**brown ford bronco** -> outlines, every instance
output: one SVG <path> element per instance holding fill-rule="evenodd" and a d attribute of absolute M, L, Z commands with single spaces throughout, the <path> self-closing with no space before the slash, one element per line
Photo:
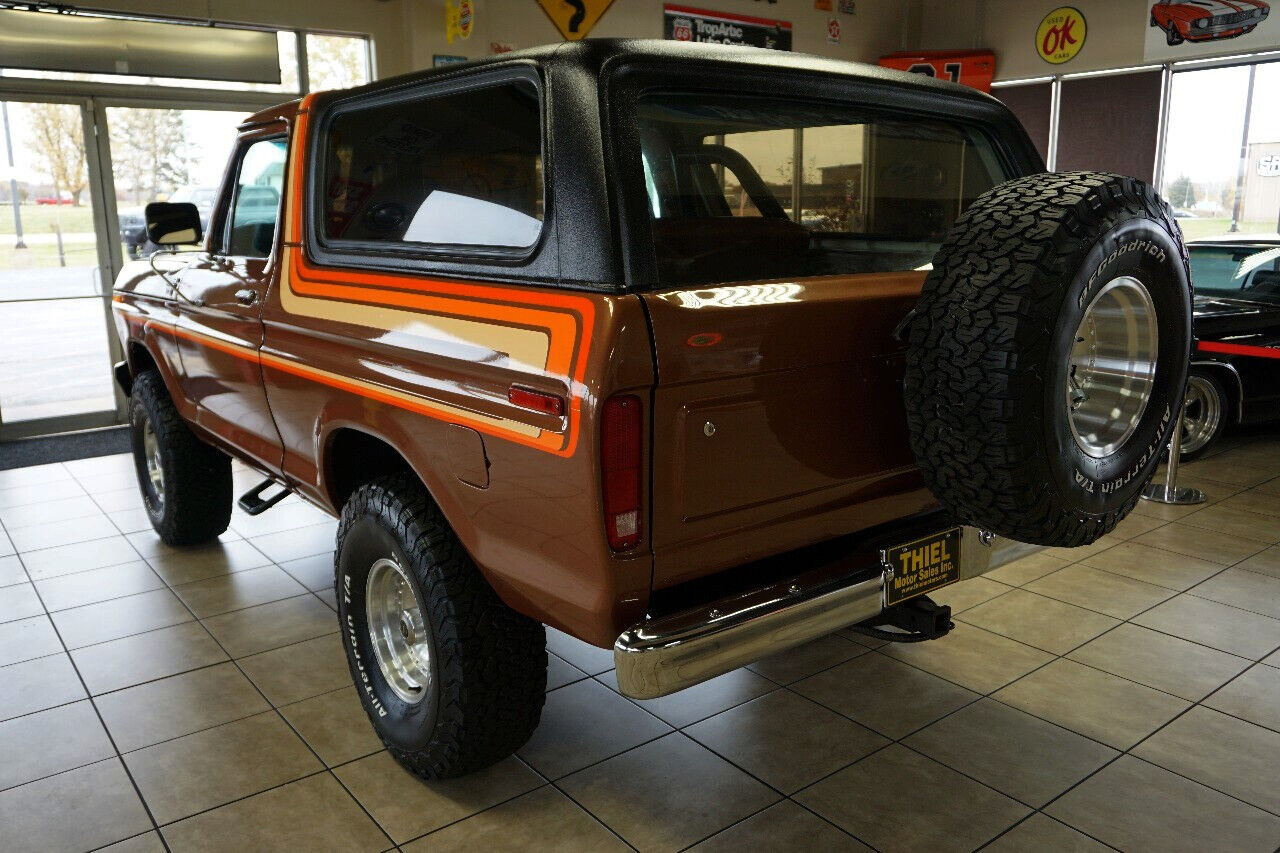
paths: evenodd
<path fill-rule="evenodd" d="M 243 127 L 205 235 L 193 205 L 149 205 L 149 239 L 167 249 L 124 267 L 113 294 L 139 479 L 156 532 L 170 545 L 209 541 L 229 526 L 233 455 L 265 476 L 239 503 L 256 514 L 290 491 L 340 517 L 335 560 L 338 616 L 352 674 L 374 728 L 403 764 L 428 779 L 467 773 L 512 753 L 532 734 L 545 700 L 545 623 L 614 653 L 619 691 L 635 699 L 661 696 L 847 626 L 895 640 L 933 639 L 951 629 L 950 614 L 926 593 L 985 571 L 1023 546 L 1080 546 L 1108 532 L 1132 508 L 1171 435 L 1183 397 L 1190 343 L 1190 294 L 1183 241 L 1167 207 L 1139 180 L 1101 173 L 1046 174 L 1024 130 L 1001 104 L 981 93 L 919 76 L 774 51 L 661 42 L 583 41 L 385 80 L 354 90 L 316 94 L 252 117 Z"/>

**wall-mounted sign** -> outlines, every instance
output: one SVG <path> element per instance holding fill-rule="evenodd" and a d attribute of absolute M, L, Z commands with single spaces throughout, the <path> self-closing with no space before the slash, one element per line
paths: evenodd
<path fill-rule="evenodd" d="M 437 67 L 466 62 L 468 57 L 460 55 L 443 55 L 437 54 L 433 56 L 433 67 Z"/>
<path fill-rule="evenodd" d="M 474 8 L 472 0 L 459 0 L 458 6 L 453 6 L 449 0 L 445 0 L 445 13 L 446 35 L 447 42 L 451 44 L 457 39 L 467 39 L 471 36 L 474 25 Z"/>
<path fill-rule="evenodd" d="M 1264 177 L 1275 177 L 1280 176 L 1280 154 L 1262 154 L 1257 161 L 1256 170 L 1258 175 Z"/>
<path fill-rule="evenodd" d="M 882 56 L 877 63 L 882 66 L 926 75 L 967 85 L 985 92 L 990 92 L 995 69 L 995 55 L 991 50 L 973 51 L 952 50 L 954 51 L 900 52 Z"/>
<path fill-rule="evenodd" d="M 792 40 L 792 26 L 790 22 L 729 13 L 696 9 L 667 3 L 664 7 L 664 38 L 683 41 L 703 42 L 753 46 L 774 49 L 791 50 Z"/>
<path fill-rule="evenodd" d="M 1157 0 L 1143 10 L 1147 25 L 1143 56 L 1148 60 L 1162 60 L 1251 51 L 1280 46 L 1280 22 L 1272 21 L 1269 3 L 1262 0 Z"/>
<path fill-rule="evenodd" d="M 829 12 L 833 11 L 833 0 L 814 0 L 814 6 L 815 10 Z"/>
<path fill-rule="evenodd" d="M 609 7 L 613 0 L 538 0 L 539 5 L 565 40 L 578 40 L 584 38 Z"/>
<path fill-rule="evenodd" d="M 838 44 L 841 39 L 841 25 L 839 20 L 835 18 L 829 18 L 827 25 L 827 41 L 832 44 Z"/>
<path fill-rule="evenodd" d="M 511 52 L 515 50 L 515 45 L 509 42 L 492 41 L 490 44 L 490 52 L 493 54 L 501 54 Z"/>
<path fill-rule="evenodd" d="M 1079 53 L 1085 42 L 1086 34 L 1086 25 L 1085 18 L 1079 10 L 1070 6 L 1062 6 L 1051 11 L 1044 17 L 1036 31 L 1035 40 L 1036 51 L 1043 60 L 1052 64 L 1061 64 L 1069 61 Z"/>
<path fill-rule="evenodd" d="M 855 0 L 838 0 L 838 9 L 841 14 L 852 15 L 856 13 L 856 7 Z"/>

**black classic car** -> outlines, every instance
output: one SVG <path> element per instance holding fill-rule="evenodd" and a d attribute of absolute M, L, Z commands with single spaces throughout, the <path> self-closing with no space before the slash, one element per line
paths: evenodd
<path fill-rule="evenodd" d="M 1188 242 L 1194 291 L 1194 332 L 1198 341 L 1189 379 L 1182 459 L 1192 459 L 1204 454 L 1229 426 L 1280 419 L 1280 234 L 1252 235 L 1233 234 Z"/>

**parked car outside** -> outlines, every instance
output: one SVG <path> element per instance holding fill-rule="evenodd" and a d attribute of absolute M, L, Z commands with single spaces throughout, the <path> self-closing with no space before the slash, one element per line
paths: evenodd
<path fill-rule="evenodd" d="M 202 230 L 207 231 L 210 216 L 219 193 L 219 187 L 201 186 L 184 186 L 174 191 L 166 200 L 173 203 L 184 202 L 193 204 L 199 213 Z"/>
<path fill-rule="evenodd" d="M 1182 459 L 1193 459 L 1204 455 L 1229 428 L 1238 424 L 1252 424 L 1280 419 L 1280 234 L 1247 235 L 1231 234 L 1189 241 L 1188 246 L 1194 292 L 1194 332 L 1198 341 L 1190 371 Z"/>
<path fill-rule="evenodd" d="M 129 258 L 137 259 L 143 256 L 147 243 L 146 222 L 143 208 L 136 207 L 118 209 L 118 217 L 121 241 Z"/>

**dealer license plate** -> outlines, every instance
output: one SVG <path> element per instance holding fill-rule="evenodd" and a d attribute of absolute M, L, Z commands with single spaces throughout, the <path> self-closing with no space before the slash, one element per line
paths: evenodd
<path fill-rule="evenodd" d="M 886 549 L 883 553 L 884 562 L 888 568 L 885 590 L 886 606 L 891 606 L 960 580 L 961 528 L 956 527 L 901 545 Z"/>

